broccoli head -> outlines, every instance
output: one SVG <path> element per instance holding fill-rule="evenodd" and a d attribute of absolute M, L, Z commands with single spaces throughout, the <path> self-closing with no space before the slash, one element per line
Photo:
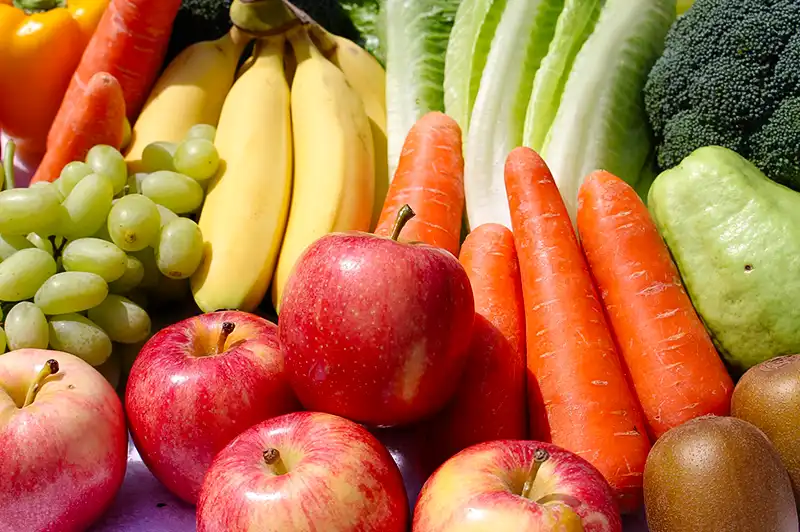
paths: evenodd
<path fill-rule="evenodd" d="M 657 163 L 662 170 L 673 167 L 697 148 L 710 145 L 724 146 L 749 159 L 772 179 L 800 191 L 800 0 L 696 0 L 693 6 L 674 23 L 666 38 L 664 52 L 651 71 L 644 92 L 646 110 L 657 141 Z"/>

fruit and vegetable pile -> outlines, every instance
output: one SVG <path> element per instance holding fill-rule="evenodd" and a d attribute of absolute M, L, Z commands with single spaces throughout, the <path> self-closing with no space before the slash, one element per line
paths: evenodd
<path fill-rule="evenodd" d="M 0 169 L 0 532 L 79 531 L 95 528 L 126 483 L 129 438 L 153 476 L 195 513 L 197 531 L 420 532 L 492 531 L 642 532 L 630 517 L 643 514 L 649 531 L 797 532 L 800 528 L 800 33 L 800 0 L 400 0 L 291 3 L 287 0 L 0 0 L 0 129 L 6 139 Z"/>

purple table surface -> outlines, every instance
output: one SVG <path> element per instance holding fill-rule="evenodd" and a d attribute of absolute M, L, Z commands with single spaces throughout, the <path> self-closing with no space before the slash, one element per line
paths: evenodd
<path fill-rule="evenodd" d="M 133 443 L 129 441 L 128 454 L 128 467 L 123 485 L 110 509 L 106 513 L 90 530 L 90 532 L 190 532 L 196 530 L 194 507 L 183 502 L 171 494 L 150 472 L 142 461 Z M 644 515 L 640 514 L 626 518 L 624 532 L 648 532 Z M 16 182 L 17 186 L 27 186 L 30 176 L 28 169 L 17 167 Z M 0 133 L 0 145 L 5 145 L 6 138 Z M 403 460 L 398 454 L 392 453 L 395 460 Z"/>

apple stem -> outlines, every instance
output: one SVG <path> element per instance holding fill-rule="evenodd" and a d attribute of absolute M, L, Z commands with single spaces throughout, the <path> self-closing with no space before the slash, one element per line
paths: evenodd
<path fill-rule="evenodd" d="M 534 453 L 534 459 L 530 467 L 527 478 L 523 487 L 521 496 L 526 499 L 530 499 L 531 492 L 536 479 L 537 474 L 542 464 L 548 460 L 550 456 L 546 450 L 542 448 L 537 448 Z"/>
<path fill-rule="evenodd" d="M 415 215 L 415 213 L 409 205 L 405 204 L 398 212 L 391 234 L 391 240 L 397 241 L 401 232 L 409 220 L 411 220 Z"/>
<path fill-rule="evenodd" d="M 233 332 L 235 328 L 235 324 L 231 322 L 224 322 L 221 327 L 221 331 L 218 338 L 217 342 L 216 351 L 217 354 L 222 353 L 225 349 L 225 344 L 229 335 Z"/>
<path fill-rule="evenodd" d="M 287 470 L 281 456 L 279 451 L 274 448 L 269 448 L 263 452 L 263 458 L 266 464 L 271 467 L 271 468 L 276 475 L 283 475 L 287 473 Z"/>
<path fill-rule="evenodd" d="M 23 404 L 22 408 L 29 406 L 34 401 L 36 393 L 38 392 L 41 387 L 42 382 L 48 377 L 55 374 L 59 371 L 59 365 L 57 361 L 53 359 L 49 359 L 44 365 L 35 378 L 28 390 Z"/>

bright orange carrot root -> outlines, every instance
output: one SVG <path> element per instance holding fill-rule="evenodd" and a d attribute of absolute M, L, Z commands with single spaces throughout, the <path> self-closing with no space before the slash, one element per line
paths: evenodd
<path fill-rule="evenodd" d="M 68 123 L 71 110 L 79 101 L 91 78 L 98 72 L 107 72 L 117 78 L 123 90 L 126 107 L 127 118 L 133 124 L 161 68 L 170 38 L 173 23 L 181 4 L 181 0 L 111 0 L 77 67 L 48 135 L 47 147 L 55 147 L 60 143 L 65 131 L 69 131 L 70 127 Z"/>
<path fill-rule="evenodd" d="M 641 409 L 627 381 L 590 274 L 566 209 L 549 170 L 539 155 L 527 148 L 517 148 L 509 155 L 505 168 L 505 180 L 522 281 L 526 323 L 529 404 L 533 437 L 554 443 L 583 457 L 600 470 L 614 489 L 622 512 L 635 511 L 641 504 L 644 465 L 650 446 Z"/>
<path fill-rule="evenodd" d="M 525 380 L 525 356 L 524 309 L 518 262 L 512 234 L 506 227 L 495 224 L 486 224 L 476 228 L 465 240 L 461 249 L 460 260 L 470 279 L 475 301 L 476 315 L 465 370 L 455 394 L 443 412 L 431 422 L 434 433 L 431 440 L 438 453 L 434 458 L 434 467 L 469 446 L 487 441 L 509 439 L 525 439 L 527 435 Z"/>
<path fill-rule="evenodd" d="M 64 166 L 73 161 L 83 161 L 91 147 L 100 144 L 106 144 L 119 149 L 123 139 L 123 127 L 125 116 L 125 104 L 121 86 L 115 77 L 105 72 L 101 72 L 94 75 L 89 81 L 85 90 L 81 92 L 81 98 L 74 100 L 65 124 L 67 128 L 62 133 L 60 142 L 48 149 L 30 183 L 45 181 L 51 182 L 58 178 Z"/>
<path fill-rule="evenodd" d="M 462 140 L 461 130 L 455 121 L 442 113 L 432 112 L 422 117 L 414 126 L 406 139 L 397 170 L 390 186 L 384 206 L 375 231 L 377 235 L 390 236 L 399 210 L 407 203 L 417 215 L 408 222 L 403 231 L 404 240 L 422 242 L 448 250 L 454 255 L 458 255 L 464 203 Z"/>
<path fill-rule="evenodd" d="M 670 429 L 696 417 L 708 414 L 725 415 L 729 413 L 733 383 L 711 341 L 684 288 L 678 271 L 646 207 L 634 190 L 622 180 L 607 172 L 596 172 L 589 176 L 580 189 L 577 225 L 584 250 L 603 300 L 611 325 L 646 417 L 650 432 L 656 439 Z"/>

